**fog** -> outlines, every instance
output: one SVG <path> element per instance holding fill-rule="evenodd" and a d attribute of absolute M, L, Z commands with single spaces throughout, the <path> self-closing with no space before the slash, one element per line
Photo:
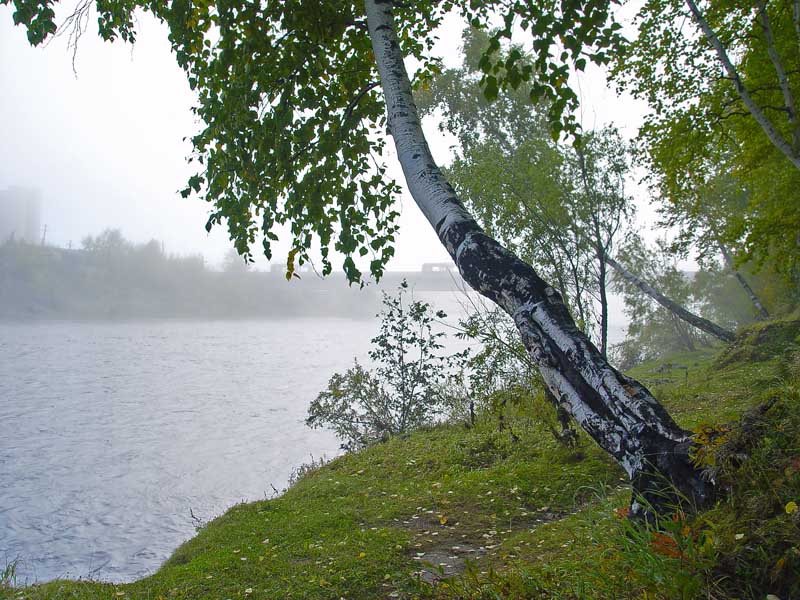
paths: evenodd
<path fill-rule="evenodd" d="M 222 226 L 207 234 L 204 227 L 210 207 L 197 198 L 183 199 L 177 194 L 193 171 L 185 162 L 191 146 L 182 140 L 199 130 L 191 112 L 194 97 L 169 50 L 166 30 L 147 16 L 142 16 L 136 46 L 103 43 L 92 31 L 81 39 L 73 73 L 71 53 L 67 50 L 64 38 L 57 38 L 46 48 L 30 48 L 22 29 L 13 26 L 10 7 L 0 5 L 0 110 L 4 116 L 0 138 L 0 190 L 11 186 L 34 187 L 40 191 L 43 202 L 42 224 L 48 226 L 47 241 L 60 247 L 77 246 L 84 235 L 98 233 L 107 228 L 121 229 L 129 239 L 142 243 L 154 238 L 164 241 L 167 252 L 181 254 L 202 254 L 209 263 L 220 263 L 231 245 Z M 422 262 L 444 260 L 447 255 L 412 201 L 402 200 L 402 236 L 391 269 L 418 268 Z M 289 246 L 285 234 L 276 246 L 277 261 L 284 262 Z M 266 260 L 258 255 L 258 259 L 265 268 Z M 450 151 L 444 145 L 442 158 Z"/>

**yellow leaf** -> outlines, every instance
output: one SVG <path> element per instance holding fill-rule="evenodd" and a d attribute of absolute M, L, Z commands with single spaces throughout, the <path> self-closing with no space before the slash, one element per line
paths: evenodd
<path fill-rule="evenodd" d="M 785 510 L 787 514 L 791 515 L 797 512 L 798 510 L 798 504 L 793 501 L 789 501 L 785 506 Z"/>
<path fill-rule="evenodd" d="M 361 559 L 365 558 L 366 557 L 366 553 L 362 551 L 362 552 L 359 553 L 358 558 Z"/>
<path fill-rule="evenodd" d="M 445 525 L 448 521 L 448 519 L 445 515 L 441 515 L 440 514 L 439 521 L 441 525 Z"/>

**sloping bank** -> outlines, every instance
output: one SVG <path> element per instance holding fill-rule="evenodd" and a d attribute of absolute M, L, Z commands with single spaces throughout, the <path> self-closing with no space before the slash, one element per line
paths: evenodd
<path fill-rule="evenodd" d="M 200 530 L 151 577 L 126 585 L 61 581 L 20 589 L 0 589 L 0 597 L 26 599 L 97 599 L 420 598 L 763 598 L 770 593 L 781 599 L 800 597 L 800 330 L 797 320 L 760 325 L 739 336 L 733 346 L 716 357 L 714 350 L 679 356 L 636 368 L 634 375 L 649 386 L 683 425 L 697 430 L 704 445 L 699 457 L 731 491 L 715 508 L 696 516 L 666 520 L 658 532 L 633 528 L 624 517 L 629 495 L 621 471 L 585 438 L 574 451 L 558 446 L 545 428 L 523 412 L 510 421 L 518 442 L 488 417 L 472 430 L 458 424 L 441 426 L 340 458 L 307 474 L 281 498 L 236 506 Z"/>

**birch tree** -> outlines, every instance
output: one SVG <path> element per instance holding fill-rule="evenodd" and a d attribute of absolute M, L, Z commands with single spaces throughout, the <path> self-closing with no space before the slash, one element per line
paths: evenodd
<path fill-rule="evenodd" d="M 736 0 L 648 0 L 637 15 L 639 35 L 617 67 L 617 73 L 625 84 L 637 95 L 648 100 L 657 112 L 651 115 L 649 125 L 670 120 L 677 112 L 692 112 L 696 118 L 705 120 L 701 127 L 713 127 L 717 119 L 736 115 L 753 121 L 768 140 L 796 169 L 800 169 L 800 106 L 797 102 L 799 80 L 796 66 L 800 60 L 800 30 L 797 26 L 797 6 L 794 0 L 743 2 Z M 714 91 L 722 81 L 727 99 L 718 107 L 696 100 L 700 93 Z M 721 109 L 721 114 L 712 114 L 715 108 Z M 691 22 L 695 28 L 685 26 Z"/>
<path fill-rule="evenodd" d="M 605 449 L 615 457 L 631 478 L 635 489 L 652 505 L 664 506 L 666 480 L 696 500 L 707 500 L 711 489 L 687 458 L 692 437 L 679 427 L 644 386 L 613 369 L 575 324 L 557 292 L 539 277 L 533 269 L 484 233 L 464 207 L 434 161 L 422 130 L 396 29 L 392 3 L 367 0 L 365 4 L 370 36 L 386 104 L 387 120 L 409 191 L 471 287 L 497 304 L 513 318 L 525 345 L 546 384 L 582 427 Z M 633 514 L 642 513 L 644 508 L 637 496 L 631 505 Z"/>
<path fill-rule="evenodd" d="M 651 109 L 639 134 L 655 184 L 668 201 L 681 202 L 682 190 L 709 183 L 720 166 L 749 190 L 745 205 L 734 215 L 739 224 L 725 243 L 738 247 L 737 257 L 756 262 L 772 261 L 797 283 L 800 272 L 800 205 L 795 191 L 800 183 L 800 71 L 800 28 L 798 24 L 800 5 L 794 0 L 743 2 L 736 0 L 646 0 L 633 21 L 638 30 L 632 42 L 615 54 L 614 74 L 619 86 L 648 102 Z"/>
<path fill-rule="evenodd" d="M 464 33 L 464 61 L 462 66 L 439 73 L 424 92 L 417 92 L 424 113 L 443 115 L 443 127 L 458 139 L 457 155 L 445 174 L 485 231 L 531 265 L 557 289 L 582 330 L 596 340 L 602 354 L 606 356 L 608 331 L 608 267 L 606 257 L 613 253 L 615 243 L 624 233 L 634 212 L 632 200 L 626 195 L 624 181 L 628 171 L 629 148 L 614 128 L 582 133 L 579 141 L 573 144 L 554 141 L 546 118 L 547 106 L 531 106 L 528 85 L 520 85 L 489 104 L 478 85 L 483 75 L 479 62 L 490 38 L 483 32 L 467 29 Z"/>
<path fill-rule="evenodd" d="M 685 257 L 692 251 L 696 252 L 699 264 L 703 266 L 720 256 L 723 263 L 749 300 L 758 318 L 763 319 L 769 318 L 769 313 L 756 293 L 741 271 L 731 246 L 741 239 L 741 214 L 746 208 L 749 192 L 737 179 L 727 172 L 723 163 L 717 166 L 716 170 L 678 195 L 670 195 L 659 207 L 663 225 L 677 229 L 677 236 L 670 248 L 672 252 Z"/>
<path fill-rule="evenodd" d="M 507 30 L 520 25 L 541 49 L 541 65 L 505 61 L 501 66 L 487 55 L 485 91 L 491 97 L 517 77 L 533 79 L 539 91 L 555 88 L 554 111 L 565 108 L 563 73 L 573 66 L 607 61 L 607 55 L 597 48 L 609 34 L 607 3 L 559 2 L 425 2 L 294 0 L 275 2 L 144 2 L 104 0 L 96 4 L 102 37 L 135 39 L 133 8 L 140 6 L 167 24 L 175 54 L 199 100 L 195 111 L 204 126 L 192 139 L 201 171 L 190 179 L 186 194 L 198 192 L 213 204 L 209 226 L 225 221 L 238 250 L 248 253 L 259 229 L 265 234 L 264 251 L 269 255 L 276 225 L 288 224 L 292 237 L 288 276 L 295 261 L 305 260 L 312 245 L 319 247 L 328 273 L 331 247 L 346 255 L 344 269 L 353 280 L 360 275 L 353 256 L 371 256 L 370 270 L 378 276 L 390 255 L 395 232 L 397 184 L 387 178 L 381 154 L 388 128 L 410 193 L 469 285 L 507 312 L 514 320 L 525 347 L 553 395 L 587 433 L 618 462 L 631 479 L 635 493 L 632 514 L 646 514 L 648 504 L 661 509 L 675 503 L 678 493 L 700 504 L 712 498 L 713 486 L 689 460 L 692 435 L 680 427 L 644 386 L 614 369 L 574 323 L 558 292 L 525 263 L 485 233 L 467 211 L 433 159 L 416 108 L 404 59 L 415 56 L 422 64 L 414 79 L 425 79 L 437 65 L 430 55 L 436 26 L 447 11 L 458 9 L 473 25 L 486 26 L 496 10 L 506 17 Z M 31 42 L 42 42 L 55 28 L 50 1 L 15 0 L 15 20 L 28 26 Z M 558 42 L 565 48 L 563 54 L 548 58 Z M 94 4 L 87 0 L 77 8 L 87 10 Z"/>

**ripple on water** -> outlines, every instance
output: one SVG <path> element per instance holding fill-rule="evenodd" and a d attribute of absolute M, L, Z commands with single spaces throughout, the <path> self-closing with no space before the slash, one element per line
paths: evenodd
<path fill-rule="evenodd" d="M 0 324 L 0 562 L 19 558 L 18 582 L 45 581 L 64 576 L 126 581 L 151 573 L 195 530 L 189 511 L 205 521 L 244 499 L 259 499 L 284 485 L 291 468 L 313 456 L 336 454 L 339 445 L 328 432 L 308 429 L 302 423 L 308 403 L 323 389 L 332 372 L 349 367 L 354 356 L 364 359 L 375 324 L 363 321 L 309 319 L 289 322 L 187 322 Z M 313 349 L 313 362 L 306 361 L 309 349 Z"/>

